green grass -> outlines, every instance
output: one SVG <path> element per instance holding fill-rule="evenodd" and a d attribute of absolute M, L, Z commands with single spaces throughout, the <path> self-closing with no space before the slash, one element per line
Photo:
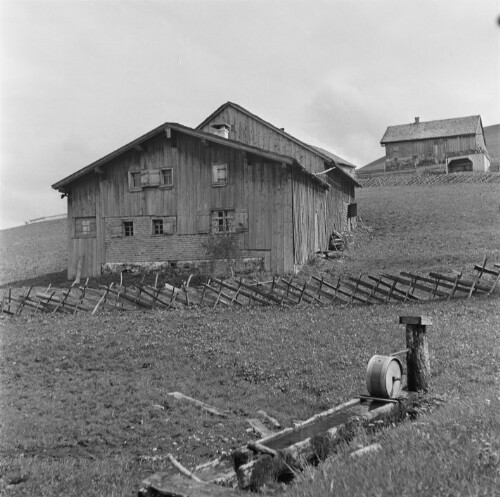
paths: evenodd
<path fill-rule="evenodd" d="M 64 316 L 25 315 L 0 321 L 0 494 L 54 496 L 136 495 L 142 479 L 157 471 L 175 471 L 164 458 L 170 452 L 190 469 L 258 437 L 248 432 L 246 420 L 262 408 L 286 426 L 365 392 L 364 376 L 367 362 L 373 354 L 387 354 L 405 347 L 404 328 L 398 324 L 398 315 L 430 315 L 434 324 L 429 329 L 433 394 L 445 397 L 446 405 L 417 419 L 422 424 L 408 423 L 373 434 L 359 434 L 356 440 L 323 466 L 308 469 L 298 483 L 286 489 L 287 495 L 494 495 L 498 481 L 498 389 L 500 378 L 500 297 L 497 291 L 493 297 L 415 305 L 345 306 L 186 311 Z M 305 270 L 330 276 L 344 274 L 463 269 L 468 271 L 486 255 L 500 262 L 499 184 L 395 188 L 373 188 L 358 191 L 359 213 L 374 232 L 361 232 L 340 259 L 318 262 Z M 218 418 L 166 395 L 175 390 L 231 412 L 227 418 Z M 382 444 L 383 451 L 352 462 L 347 455 L 350 449 L 376 441 Z M 18 268 L 28 264 L 21 256 L 9 267 Z M 24 277 L 44 278 L 44 274 L 33 271 Z"/>
<path fill-rule="evenodd" d="M 326 495 L 342 495 L 359 496 L 372 495 L 395 496 L 493 496 L 498 495 L 500 484 L 500 400 L 497 389 L 480 386 L 470 397 L 450 400 L 443 408 L 421 417 L 415 422 L 407 422 L 399 426 L 386 429 L 375 436 L 362 434 L 336 456 L 329 459 L 319 468 L 311 468 L 298 478 L 293 488 L 287 490 L 286 496 L 299 497 Z M 348 456 L 353 447 L 365 447 L 375 442 L 381 444 L 382 448 L 379 452 L 365 455 L 354 460 Z"/>
<path fill-rule="evenodd" d="M 374 353 L 386 354 L 404 347 L 404 329 L 397 321 L 398 314 L 429 314 L 434 321 L 429 333 L 434 394 L 444 395 L 449 402 L 470 403 L 479 385 L 487 392 L 496 388 L 499 377 L 500 299 L 482 299 L 439 303 L 433 305 L 272 309 L 251 309 L 235 311 L 130 313 L 126 315 L 80 316 L 69 318 L 34 316 L 3 322 L 0 378 L 2 386 L 0 442 L 2 461 L 0 470 L 4 483 L 23 475 L 27 480 L 11 487 L 11 495 L 57 495 L 64 486 L 66 495 L 134 495 L 142 479 L 157 470 L 172 470 L 167 463 L 142 457 L 164 456 L 171 451 L 189 468 L 256 438 L 248 433 L 245 418 L 263 408 L 286 426 L 365 391 L 364 378 L 367 361 Z M 167 392 L 178 391 L 232 412 L 227 419 L 217 418 L 167 396 Z M 95 473 L 104 474 L 96 483 L 90 484 Z"/>
<path fill-rule="evenodd" d="M 410 270 L 424 273 L 433 270 L 463 269 L 467 271 L 486 255 L 493 261 L 500 261 L 500 184 L 457 184 L 453 185 L 432 185 L 424 186 L 367 188 L 357 190 L 358 210 L 364 222 L 374 228 L 371 240 L 363 244 L 347 255 L 348 260 L 341 271 L 353 273 Z"/>
<path fill-rule="evenodd" d="M 66 270 L 67 262 L 67 245 L 68 241 L 67 230 L 67 219 L 62 219 L 30 224 L 15 228 L 0 230 L 0 285 L 15 281 L 35 278 L 48 273 L 59 273 Z"/>

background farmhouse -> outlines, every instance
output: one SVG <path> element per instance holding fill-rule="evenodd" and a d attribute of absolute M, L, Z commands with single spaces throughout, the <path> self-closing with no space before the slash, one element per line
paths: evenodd
<path fill-rule="evenodd" d="M 381 145 L 385 147 L 386 155 L 375 160 L 360 168 L 356 172 L 359 178 L 380 174 L 414 173 L 430 170 L 446 172 L 477 171 L 498 171 L 500 163 L 500 124 L 483 127 L 480 116 L 470 116 L 470 117 L 421 122 L 388 127 L 381 141 Z"/>
<path fill-rule="evenodd" d="M 414 123 L 388 127 L 381 141 L 386 150 L 385 171 L 409 169 L 445 164 L 447 172 L 474 171 L 480 171 L 484 172 L 489 170 L 490 162 L 487 152 L 482 123 L 479 115 L 468 117 L 422 122 L 416 117 Z"/>
<path fill-rule="evenodd" d="M 80 266 L 82 276 L 98 276 L 103 268 L 112 269 L 124 265 L 205 265 L 229 256 L 241 263 L 252 263 L 277 273 L 292 272 L 307 261 L 312 252 L 328 249 L 331 233 L 351 229 L 356 221 L 355 187 L 358 183 L 348 171 L 354 166 L 334 155 L 307 145 L 233 104 L 226 104 L 195 129 L 173 123 L 166 123 L 53 185 L 68 201 L 68 229 L 69 235 L 68 278 L 73 279 Z"/>

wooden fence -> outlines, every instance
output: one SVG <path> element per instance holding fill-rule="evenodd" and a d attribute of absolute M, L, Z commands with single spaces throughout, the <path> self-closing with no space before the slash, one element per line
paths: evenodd
<path fill-rule="evenodd" d="M 435 300 L 449 300 L 453 298 L 468 298 L 478 294 L 492 294 L 500 278 L 500 263 L 487 267 L 486 257 L 481 264 L 475 265 L 472 278 L 464 278 L 462 273 L 446 274 L 432 272 L 425 276 L 403 271 L 399 275 L 385 274 L 338 278 L 334 280 L 312 276 L 304 283 L 293 276 L 278 277 L 262 282 L 252 282 L 243 280 L 224 280 L 213 278 L 198 287 L 190 287 L 188 282 L 180 287 L 175 287 L 167 283 L 158 284 L 158 276 L 154 286 L 144 285 L 129 287 L 119 283 L 94 288 L 88 287 L 88 280 L 82 285 L 76 283 L 67 289 L 48 288 L 42 289 L 29 288 L 21 291 L 6 290 L 1 301 L 1 314 L 14 316 L 24 312 L 57 313 L 73 314 L 84 311 L 94 313 L 106 311 L 121 312 L 136 309 L 148 310 L 159 309 L 182 309 L 193 306 L 222 307 L 259 305 L 264 306 L 326 305 L 335 304 L 373 304 L 415 302 L 423 302 Z"/>
<path fill-rule="evenodd" d="M 373 187 L 422 185 L 470 183 L 500 183 L 500 173 L 493 172 L 487 173 L 476 172 L 474 173 L 433 174 L 412 175 L 406 174 L 386 174 L 369 177 L 365 177 L 359 175 L 358 180 L 363 187 Z"/>

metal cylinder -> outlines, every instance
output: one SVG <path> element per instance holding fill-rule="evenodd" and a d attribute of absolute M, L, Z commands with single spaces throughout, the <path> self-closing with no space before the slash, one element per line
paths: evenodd
<path fill-rule="evenodd" d="M 398 358 L 390 356 L 374 355 L 369 361 L 367 366 L 366 381 L 367 389 L 370 395 L 374 397 L 387 398 L 397 398 L 402 388 L 402 382 L 403 366 L 401 362 Z"/>

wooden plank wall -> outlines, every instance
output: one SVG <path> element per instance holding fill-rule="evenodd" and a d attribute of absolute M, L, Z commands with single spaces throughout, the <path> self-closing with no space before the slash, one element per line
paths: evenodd
<path fill-rule="evenodd" d="M 105 166 L 103 210 L 104 217 L 129 217 L 145 215 L 175 215 L 177 211 L 177 189 L 162 189 L 157 187 L 145 188 L 139 192 L 130 192 L 128 184 L 128 172 L 132 170 L 145 170 L 158 169 L 166 167 L 174 167 L 174 186 L 180 173 L 177 162 L 176 150 L 171 147 L 166 137 L 159 136 L 150 140 L 142 146 L 143 151 L 135 150 L 130 151 L 115 159 Z"/>
<path fill-rule="evenodd" d="M 74 217 L 96 216 L 96 239 L 75 239 L 71 237 L 69 267 L 75 270 L 80 256 L 85 255 L 83 275 L 99 275 L 101 263 L 106 262 L 105 243 L 105 220 L 112 217 L 119 222 L 128 218 L 177 216 L 177 235 L 199 234 L 198 215 L 202 213 L 209 214 L 212 209 L 233 209 L 238 213 L 248 214 L 248 230 L 243 239 L 243 250 L 270 251 L 272 270 L 280 272 L 293 269 L 293 231 L 292 227 L 290 167 L 270 162 L 249 162 L 243 152 L 234 148 L 214 144 L 204 145 L 199 139 L 178 133 L 175 137 L 175 145 L 164 135 L 156 137 L 141 145 L 141 149 L 127 152 L 106 165 L 102 175 L 91 173 L 72 185 L 74 193 L 69 198 L 69 222 L 74 225 Z M 160 169 L 164 167 L 173 167 L 173 188 L 146 187 L 139 191 L 129 191 L 128 172 L 134 170 Z M 212 163 L 228 163 L 228 184 L 223 187 L 212 187 Z M 147 251 L 147 236 L 141 249 Z"/>
<path fill-rule="evenodd" d="M 281 154 L 296 158 L 302 165 L 311 171 L 316 172 L 323 171 L 325 160 L 320 158 L 314 153 L 306 149 L 292 140 L 274 131 L 260 122 L 235 108 L 229 106 L 224 109 L 202 128 L 203 131 L 212 132 L 211 124 L 224 122 L 231 125 L 230 138 L 254 146 Z"/>
<path fill-rule="evenodd" d="M 432 156 L 437 158 L 440 162 L 444 162 L 447 153 L 457 153 L 457 152 L 474 150 L 480 145 L 476 138 L 478 135 L 465 136 L 437 139 L 410 141 L 386 144 L 386 157 L 389 159 L 398 157 L 401 158 L 411 157 L 415 155 L 420 156 Z"/>
<path fill-rule="evenodd" d="M 97 233 L 95 238 L 75 238 L 75 218 L 84 217 L 96 217 L 96 201 L 99 196 L 99 188 L 97 176 L 90 175 L 83 178 L 77 184 L 73 185 L 68 198 L 68 279 L 72 279 L 75 277 L 79 260 L 82 258 L 82 274 L 92 276 L 100 273 L 100 252 L 98 249 L 98 244 Z"/>
<path fill-rule="evenodd" d="M 293 175 L 293 195 L 294 239 L 294 254 L 295 264 L 305 264 L 311 254 L 318 250 L 327 250 L 328 246 L 328 236 L 327 203 L 326 190 L 298 170 L 294 170 Z"/>

